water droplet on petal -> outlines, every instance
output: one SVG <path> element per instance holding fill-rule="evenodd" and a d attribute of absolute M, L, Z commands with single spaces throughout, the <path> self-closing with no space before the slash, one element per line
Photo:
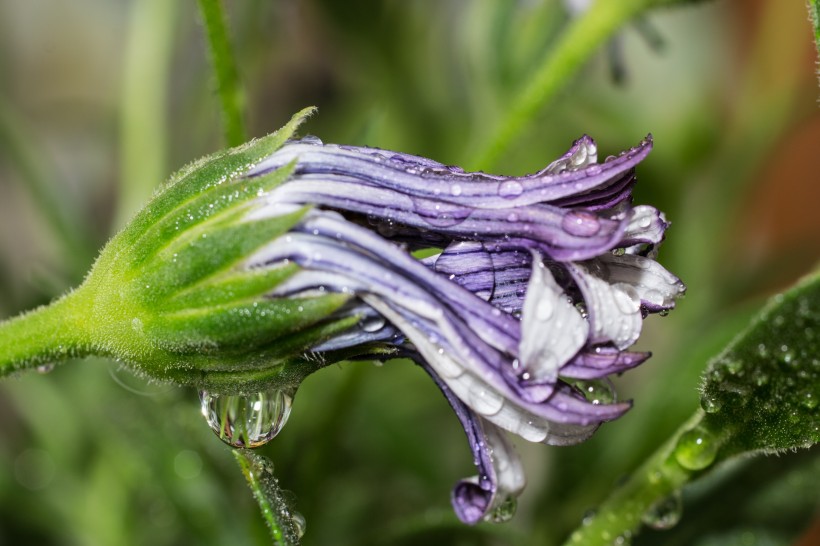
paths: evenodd
<path fill-rule="evenodd" d="M 600 222 L 597 216 L 592 213 L 584 211 L 570 211 L 562 218 L 562 229 L 572 235 L 583 237 L 592 237 L 600 231 Z"/>
<path fill-rule="evenodd" d="M 485 516 L 485 521 L 497 524 L 507 522 L 511 520 L 515 513 L 517 508 L 517 500 L 513 497 L 507 497 L 499 506 Z"/>
<path fill-rule="evenodd" d="M 451 193 L 454 196 L 460 196 L 462 192 L 462 187 L 458 184 L 454 184 L 450 187 Z"/>
<path fill-rule="evenodd" d="M 682 434 L 678 441 L 674 451 L 675 458 L 680 465 L 689 470 L 700 470 L 706 468 L 714 462 L 719 447 L 719 443 L 712 433 L 708 431 L 705 427 L 698 426 Z"/>
<path fill-rule="evenodd" d="M 202 413 L 214 433 L 226 443 L 234 447 L 252 448 L 264 445 L 279 433 L 287 421 L 290 413 L 292 401 L 291 395 L 280 390 L 271 390 L 248 395 L 219 395 L 204 391 L 200 391 L 201 409 Z"/>
<path fill-rule="evenodd" d="M 680 491 L 677 491 L 653 505 L 642 517 L 643 523 L 656 530 L 666 530 L 675 526 L 680 520 L 682 513 L 682 500 Z"/>
<path fill-rule="evenodd" d="M 307 135 L 302 138 L 300 142 L 304 144 L 319 145 L 323 145 L 323 141 L 318 137 L 313 135 Z"/>
<path fill-rule="evenodd" d="M 500 184 L 498 190 L 498 195 L 504 198 L 512 199 L 521 195 L 524 190 L 522 184 L 514 180 L 508 180 Z"/>
<path fill-rule="evenodd" d="M 379 315 L 374 315 L 363 318 L 360 322 L 360 326 L 363 331 L 370 333 L 375 332 L 379 330 L 385 326 L 385 322 L 384 318 Z"/>
<path fill-rule="evenodd" d="M 504 398 L 499 394 L 486 388 L 477 388 L 469 390 L 468 401 L 468 405 L 476 412 L 484 416 L 491 416 L 497 414 L 503 406 L 504 402 Z"/>

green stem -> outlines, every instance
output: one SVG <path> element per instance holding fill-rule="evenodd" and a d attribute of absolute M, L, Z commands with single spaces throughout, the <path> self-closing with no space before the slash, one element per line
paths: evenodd
<path fill-rule="evenodd" d="M 224 133 L 228 146 L 236 146 L 247 140 L 242 115 L 244 104 L 244 97 L 240 83 L 236 66 L 229 42 L 224 13 L 220 0 L 198 0 L 200 11 L 204 22 L 220 100 L 221 104 L 224 127 Z"/>
<path fill-rule="evenodd" d="M 585 519 L 583 525 L 573 532 L 564 546 L 584 545 L 589 546 L 608 546 L 616 542 L 619 537 L 623 537 L 628 544 L 628 539 L 640 527 L 643 517 L 655 505 L 681 489 L 686 484 L 701 474 L 706 469 L 692 470 L 683 467 L 677 460 L 675 454 L 679 439 L 683 433 L 695 427 L 702 420 L 703 412 L 699 410 L 664 443 L 654 454 L 650 456 L 638 470 L 631 474 L 628 480 L 611 494 L 609 498 L 602 504 L 591 518 Z"/>
<path fill-rule="evenodd" d="M 40 307 L 4 322 L 0 323 L 0 377 L 5 376 L 17 371 L 55 362 L 89 355 L 92 350 L 91 338 L 87 318 L 91 304 L 88 292 L 81 288 L 64 296 L 48 305 Z"/>
<path fill-rule="evenodd" d="M 547 54 L 529 84 L 510 102 L 511 106 L 503 117 L 498 129 L 492 133 L 491 140 L 480 148 L 480 152 L 474 156 L 478 158 L 478 169 L 490 171 L 501 155 L 512 142 L 532 121 L 535 116 L 556 94 L 568 80 L 587 60 L 590 56 L 626 22 L 657 2 L 652 0 L 599 0 L 582 15 L 571 23 L 558 40 L 557 44 Z"/>
<path fill-rule="evenodd" d="M 251 491 L 259 506 L 265 521 L 269 528 L 274 546 L 299 546 L 300 530 L 299 525 L 294 521 L 294 517 L 299 517 L 292 512 L 284 498 L 283 494 L 273 473 L 273 463 L 268 459 L 249 450 L 241 449 L 236 449 L 232 452 L 248 482 Z"/>

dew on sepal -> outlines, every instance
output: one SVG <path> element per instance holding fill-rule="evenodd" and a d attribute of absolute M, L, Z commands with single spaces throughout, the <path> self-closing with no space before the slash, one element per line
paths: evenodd
<path fill-rule="evenodd" d="M 208 424 L 217 436 L 226 443 L 234 447 L 243 448 L 254 448 L 264 445 L 278 434 L 287 422 L 291 410 L 292 398 L 290 393 L 275 389 L 247 395 L 220 395 L 204 391 L 200 391 L 201 411 Z"/>
<path fill-rule="evenodd" d="M 611 404 L 617 402 L 617 393 L 611 381 L 607 379 L 598 380 L 580 381 L 575 384 L 582 392 L 586 399 L 594 405 L 605 404 Z"/>
<path fill-rule="evenodd" d="M 507 497 L 501 504 L 484 517 L 485 521 L 498 524 L 510 521 L 513 517 L 517 508 L 517 501 L 515 497 Z"/>
<path fill-rule="evenodd" d="M 643 523 L 652 528 L 658 530 L 666 530 L 675 526 L 680 520 L 682 513 L 682 499 L 680 491 L 675 491 L 670 495 L 662 499 L 654 504 L 643 514 L 641 519 Z"/>
<path fill-rule="evenodd" d="M 701 424 L 681 434 L 674 450 L 674 454 L 675 458 L 680 465 L 689 470 L 701 470 L 711 465 L 715 460 L 720 444 L 719 440 Z"/>

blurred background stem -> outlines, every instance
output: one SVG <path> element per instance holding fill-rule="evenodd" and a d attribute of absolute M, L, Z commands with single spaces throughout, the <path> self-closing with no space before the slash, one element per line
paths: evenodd
<path fill-rule="evenodd" d="M 508 109 L 486 143 L 479 147 L 479 151 L 471 156 L 478 170 L 491 170 L 502 154 L 538 116 L 539 112 L 598 48 L 628 21 L 649 7 L 653 2 L 649 0 L 623 0 L 619 2 L 599 0 L 587 9 L 583 14 L 568 25 L 555 46 L 548 51 L 531 79 L 509 104 Z"/>
<path fill-rule="evenodd" d="M 178 3 L 161 0 L 146 0 L 132 4 L 131 14 L 125 53 L 121 113 L 121 152 L 120 192 L 114 226 L 121 227 L 145 203 L 155 189 L 167 176 L 167 160 L 168 140 L 167 107 L 170 71 L 178 8 Z"/>
<path fill-rule="evenodd" d="M 198 5 L 205 26 L 210 54 L 222 111 L 223 128 L 226 144 L 231 147 L 240 144 L 246 140 L 246 136 L 243 119 L 244 97 L 229 39 L 224 11 L 219 0 L 199 0 Z"/>

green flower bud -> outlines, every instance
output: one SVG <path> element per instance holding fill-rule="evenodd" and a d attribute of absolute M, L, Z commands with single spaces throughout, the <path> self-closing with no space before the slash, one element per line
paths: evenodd
<path fill-rule="evenodd" d="M 95 354 L 114 358 L 151 377 L 220 392 L 257 391 L 272 383 L 279 387 L 293 387 L 323 363 L 302 355 L 310 348 L 357 323 L 358 317 L 336 313 L 350 297 L 342 293 L 272 299 L 268 294 L 300 268 L 286 261 L 265 267 L 247 268 L 246 261 L 253 252 L 284 234 L 304 217 L 307 206 L 280 215 L 258 219 L 247 218 L 260 197 L 286 180 L 293 172 L 293 164 L 265 175 L 244 177 L 250 168 L 279 148 L 291 136 L 310 110 L 304 110 L 275 134 L 204 158 L 180 170 L 125 227 L 106 245 L 82 286 L 54 304 L 23 316 L 5 325 L 22 333 L 34 329 L 28 337 L 41 338 L 51 332 L 51 349 L 12 351 L 5 359 L 11 362 L 1 368 L 5 372 L 68 356 Z M 45 343 L 31 338 L 30 344 Z"/>

